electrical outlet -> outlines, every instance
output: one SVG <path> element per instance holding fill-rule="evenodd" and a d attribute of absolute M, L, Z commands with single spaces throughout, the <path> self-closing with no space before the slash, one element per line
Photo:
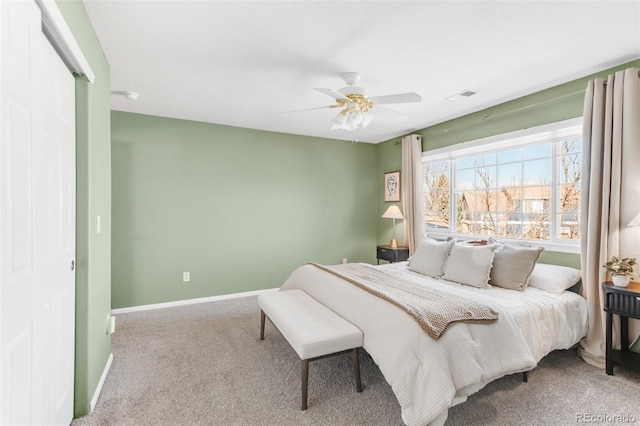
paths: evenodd
<path fill-rule="evenodd" d="M 343 258 L 342 262 L 343 264 L 347 264 L 347 258 L 345 258 L 347 257 Z"/>
<path fill-rule="evenodd" d="M 183 282 L 189 282 L 190 280 L 190 272 L 183 272 Z"/>

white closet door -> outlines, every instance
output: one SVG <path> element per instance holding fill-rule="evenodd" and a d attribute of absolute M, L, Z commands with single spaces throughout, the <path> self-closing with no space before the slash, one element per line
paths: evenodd
<path fill-rule="evenodd" d="M 1 105 L 0 196 L 0 382 L 0 424 L 70 424 L 73 414 L 75 287 L 75 273 L 71 267 L 75 254 L 75 118 L 74 79 L 42 33 L 40 11 L 34 1 L 2 1 Z"/>
<path fill-rule="evenodd" d="M 45 261 L 41 276 L 42 284 L 47 290 L 48 303 L 52 307 L 48 321 L 50 325 L 50 378 L 49 385 L 51 424 L 70 424 L 73 415 L 75 340 L 75 235 L 76 215 L 75 100 L 75 80 L 54 49 L 42 34 L 44 85 L 41 91 L 44 110 L 43 135 L 36 159 L 43 165 L 33 173 L 40 181 L 34 185 L 41 193 L 34 197 L 36 201 L 34 218 L 40 222 L 40 228 L 34 231 L 35 236 L 42 244 L 41 259 Z"/>

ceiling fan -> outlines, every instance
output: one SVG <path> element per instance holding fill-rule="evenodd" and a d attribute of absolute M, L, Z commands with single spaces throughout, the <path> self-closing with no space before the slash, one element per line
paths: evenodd
<path fill-rule="evenodd" d="M 357 85 L 361 77 L 360 73 L 354 72 L 348 72 L 341 75 L 347 86 L 337 90 L 325 88 L 314 88 L 319 92 L 334 98 L 336 103 L 332 105 L 316 108 L 307 109 L 302 111 L 329 108 L 341 108 L 340 112 L 332 121 L 331 129 L 341 129 L 350 131 L 354 131 L 360 126 L 363 128 L 367 127 L 374 118 L 370 111 L 375 105 L 392 104 L 414 102 L 421 102 L 421 96 L 416 93 L 405 93 L 381 96 L 367 97 L 367 90 L 363 87 Z"/>

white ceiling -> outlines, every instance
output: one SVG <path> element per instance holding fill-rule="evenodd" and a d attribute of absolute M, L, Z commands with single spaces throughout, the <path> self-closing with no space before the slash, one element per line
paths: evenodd
<path fill-rule="evenodd" d="M 112 94 L 111 105 L 116 110 L 303 135 L 376 143 L 611 67 L 640 58 L 640 3 L 636 1 L 523 1 L 287 1 L 129 1 L 85 0 L 87 11 L 111 66 L 111 89 L 139 92 L 140 96 L 136 102 Z M 385 106 L 409 116 L 403 120 L 388 111 L 378 111 L 373 122 L 355 135 L 343 130 L 330 130 L 330 121 L 338 112 L 332 108 L 284 115 L 289 111 L 330 105 L 333 99 L 312 89 L 317 87 L 336 89 L 344 86 L 340 74 L 350 71 L 359 72 L 370 96 L 417 91 L 423 102 Z M 444 98 L 470 88 L 479 94 L 463 101 L 448 101 Z"/>

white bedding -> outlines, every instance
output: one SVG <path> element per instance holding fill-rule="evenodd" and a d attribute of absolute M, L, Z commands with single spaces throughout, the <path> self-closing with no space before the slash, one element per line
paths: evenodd
<path fill-rule="evenodd" d="M 477 391 L 491 381 L 506 375 L 532 369 L 540 359 L 552 350 L 570 348 L 586 334 L 587 323 L 586 302 L 581 296 L 568 292 L 556 296 L 531 287 L 522 292 L 497 288 L 479 289 L 428 277 L 408 270 L 405 262 L 377 267 L 388 273 L 483 303 L 500 313 L 500 319 L 492 324 L 456 323 L 437 341 L 428 336 L 410 316 L 395 306 L 331 274 L 311 265 L 305 265 L 295 270 L 280 289 L 300 288 L 360 328 L 364 334 L 364 347 L 376 363 L 392 388 L 400 404 L 404 422 L 410 425 L 426 425 L 445 413 L 456 397 L 464 397 Z"/>

